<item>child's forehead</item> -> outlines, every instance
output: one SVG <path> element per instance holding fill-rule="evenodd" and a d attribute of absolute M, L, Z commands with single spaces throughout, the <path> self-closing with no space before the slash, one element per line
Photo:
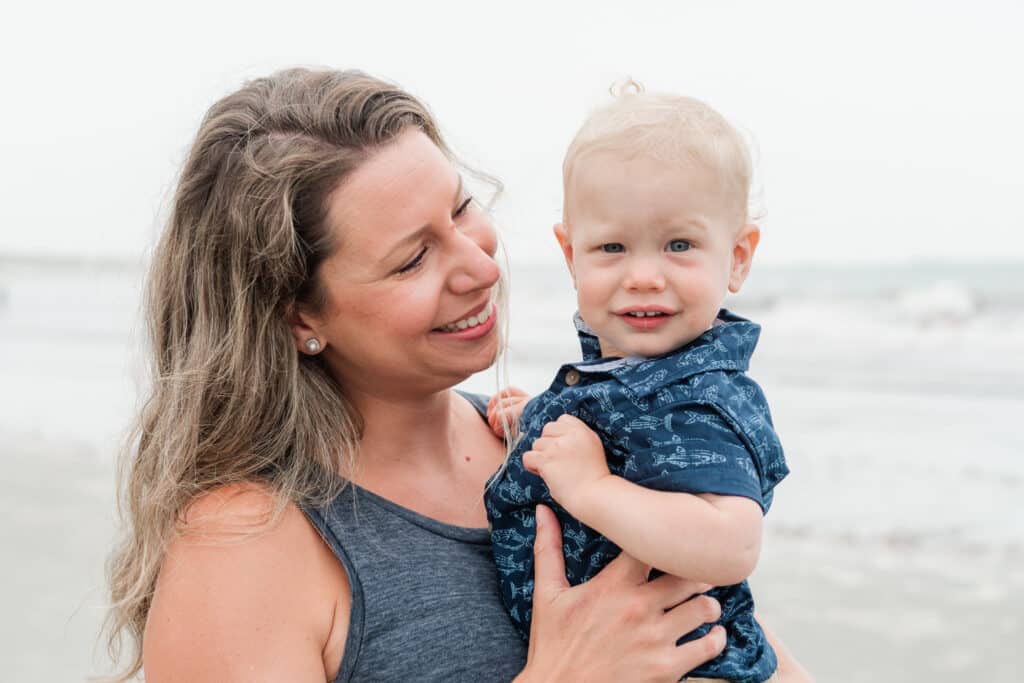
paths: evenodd
<path fill-rule="evenodd" d="M 572 180 L 565 188 L 566 214 L 575 213 L 615 215 L 632 214 L 645 221 L 642 225 L 655 229 L 662 223 L 677 223 L 688 220 L 690 216 L 711 213 L 746 213 L 746 199 L 731 189 L 720 173 L 696 161 L 672 163 L 647 155 L 611 150 L 604 150 L 583 156 Z"/>
<path fill-rule="evenodd" d="M 723 186 L 726 174 L 723 170 L 698 159 L 655 154 L 648 151 L 612 148 L 589 151 L 578 158 L 571 181 L 565 187 L 566 199 L 591 189 L 606 190 L 620 186 L 625 189 L 632 187 L 649 187 L 654 191 L 676 188 L 701 187 L 709 191 Z"/>

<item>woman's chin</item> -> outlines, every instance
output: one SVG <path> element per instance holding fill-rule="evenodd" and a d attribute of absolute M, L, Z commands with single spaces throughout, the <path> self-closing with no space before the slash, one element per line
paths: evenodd
<path fill-rule="evenodd" d="M 491 348 L 485 349 L 480 352 L 458 358 L 459 362 L 447 368 L 446 376 L 450 378 L 449 386 L 454 386 L 468 379 L 474 375 L 485 371 L 493 367 L 497 359 L 497 345 Z"/>

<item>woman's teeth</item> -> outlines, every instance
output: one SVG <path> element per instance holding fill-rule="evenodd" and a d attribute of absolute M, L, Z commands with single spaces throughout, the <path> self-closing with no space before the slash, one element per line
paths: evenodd
<path fill-rule="evenodd" d="M 485 310 L 475 316 L 471 316 L 465 319 L 449 324 L 443 326 L 439 329 L 446 332 L 455 332 L 477 326 L 487 321 L 492 314 L 492 306 L 488 306 Z"/>

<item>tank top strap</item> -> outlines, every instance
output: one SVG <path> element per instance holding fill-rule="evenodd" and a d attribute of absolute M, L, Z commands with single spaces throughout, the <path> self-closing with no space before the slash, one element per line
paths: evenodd
<path fill-rule="evenodd" d="M 510 681 L 525 664 L 526 647 L 505 611 L 499 593 L 488 529 L 452 526 L 418 513 L 350 483 L 327 506 L 302 509 L 342 564 L 351 586 L 352 601 L 349 630 L 336 683 L 369 680 Z M 487 397 L 459 392 L 484 416 Z"/>
<path fill-rule="evenodd" d="M 484 395 L 456 390 L 456 392 L 468 401 L 480 414 L 482 418 L 486 420 L 487 416 L 487 406 L 489 402 L 489 398 Z"/>

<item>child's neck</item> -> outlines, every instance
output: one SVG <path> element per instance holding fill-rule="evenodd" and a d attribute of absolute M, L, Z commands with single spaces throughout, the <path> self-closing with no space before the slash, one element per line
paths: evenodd
<path fill-rule="evenodd" d="M 624 358 L 630 355 L 620 351 L 609 343 L 606 339 L 598 338 L 601 353 L 601 357 L 605 358 L 616 357 Z"/>
<path fill-rule="evenodd" d="M 648 357 L 637 354 L 624 352 L 618 349 L 607 340 L 599 336 L 598 338 L 601 355 L 602 358 L 613 358 L 640 357 Z M 697 338 L 689 339 L 682 342 L 675 348 L 682 348 Z M 718 322 L 717 315 L 715 319 L 704 331 L 712 329 Z M 661 353 L 666 353 L 676 349 L 667 349 Z"/>

